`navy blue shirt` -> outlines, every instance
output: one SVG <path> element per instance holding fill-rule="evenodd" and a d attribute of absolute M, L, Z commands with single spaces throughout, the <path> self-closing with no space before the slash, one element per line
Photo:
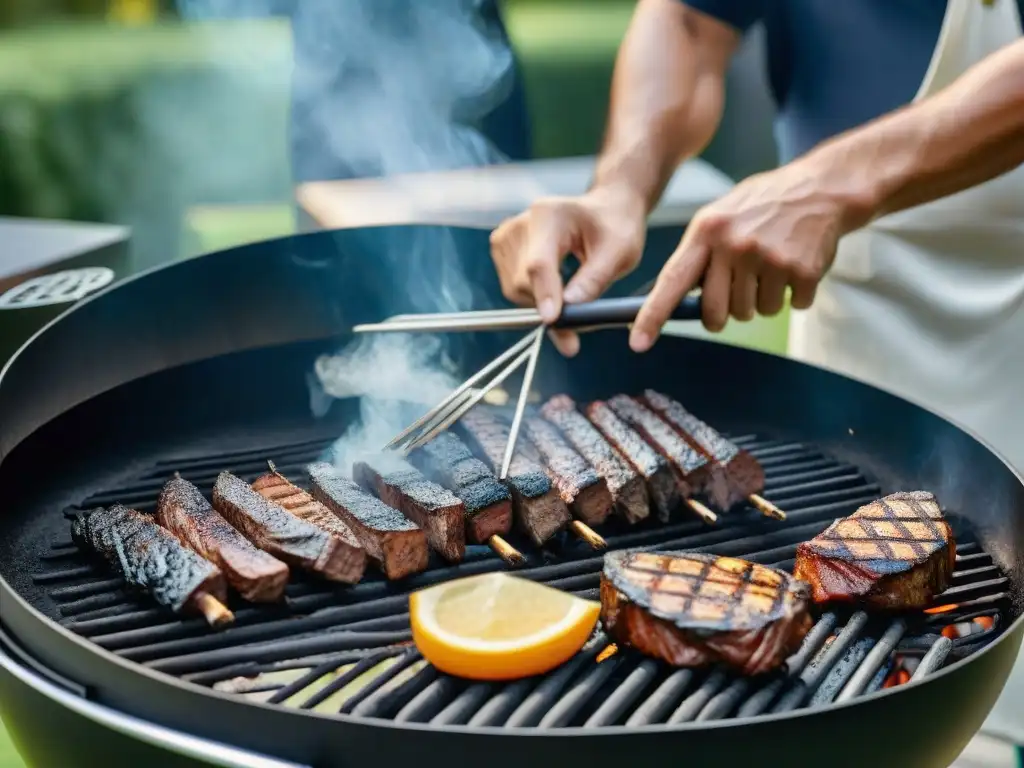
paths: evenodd
<path fill-rule="evenodd" d="M 745 32 L 758 21 L 764 21 L 767 39 L 769 80 L 779 109 L 775 132 L 782 163 L 805 152 L 827 138 L 871 120 L 912 101 L 926 73 L 941 29 L 948 0 L 684 0 L 690 6 Z M 1024 16 L 1024 0 L 1017 1 Z"/>

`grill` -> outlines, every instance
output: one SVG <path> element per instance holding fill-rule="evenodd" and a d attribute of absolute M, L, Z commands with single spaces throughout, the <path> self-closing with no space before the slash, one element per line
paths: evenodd
<path fill-rule="evenodd" d="M 784 712 L 851 699 L 895 681 L 894 665 L 918 679 L 987 644 L 1002 630 L 1001 608 L 1008 600 L 1007 581 L 961 521 L 953 519 L 959 549 L 954 584 L 935 604 L 943 610 L 916 620 L 871 618 L 866 613 L 824 613 L 788 665 L 787 674 L 762 680 L 737 677 L 724 670 L 677 670 L 617 649 L 598 634 L 574 661 L 542 678 L 506 685 L 472 684 L 438 673 L 411 648 L 405 591 L 458 577 L 505 567 L 486 546 L 471 547 L 463 564 L 446 567 L 435 561 L 431 569 L 398 586 L 373 575 L 355 587 L 337 588 L 315 580 L 293 581 L 282 609 L 235 603 L 237 626 L 215 633 L 200 619 L 181 620 L 152 605 L 146 596 L 129 594 L 121 581 L 68 540 L 55 543 L 31 578 L 53 603 L 54 615 L 65 627 L 121 657 L 201 685 L 280 706 L 406 722 L 545 728 L 669 724 Z M 713 528 L 691 519 L 617 530 L 606 536 L 612 549 L 639 547 L 706 550 L 791 570 L 796 544 L 815 536 L 833 520 L 880 496 L 880 488 L 854 466 L 834 460 L 812 446 L 744 435 L 732 439 L 757 457 L 767 472 L 766 496 L 789 512 L 785 524 L 765 520 L 753 509 L 725 516 Z M 209 495 L 218 470 L 227 469 L 250 480 L 265 470 L 267 458 L 302 484 L 305 465 L 321 456 L 330 442 L 316 440 L 221 456 L 213 455 L 159 462 L 126 483 L 93 495 L 64 512 L 69 518 L 82 509 L 120 502 L 151 512 L 163 483 L 178 471 Z M 566 539 L 558 550 L 531 553 L 520 575 L 595 600 L 602 558 L 576 539 Z M 531 549 L 525 540 L 516 542 L 525 553 Z"/>

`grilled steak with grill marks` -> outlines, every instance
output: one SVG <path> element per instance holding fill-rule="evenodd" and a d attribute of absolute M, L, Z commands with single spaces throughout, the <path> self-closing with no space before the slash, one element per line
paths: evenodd
<path fill-rule="evenodd" d="M 563 500 L 570 508 L 575 517 L 592 526 L 599 525 L 606 520 L 612 509 L 613 501 L 607 483 L 563 438 L 553 425 L 534 415 L 524 417 L 523 424 L 526 435 L 544 459 L 545 470 L 558 490 Z"/>
<path fill-rule="evenodd" d="M 228 521 L 256 546 L 288 563 L 308 570 L 333 581 L 347 581 L 352 571 L 352 547 L 341 539 L 292 514 L 278 504 L 272 503 L 255 491 L 242 479 L 223 471 L 216 480 L 213 491 L 213 505 Z"/>
<path fill-rule="evenodd" d="M 764 471 L 757 459 L 748 452 L 741 449 L 688 411 L 680 403 L 665 395 L 649 389 L 644 393 L 644 402 L 664 419 L 682 437 L 695 449 L 711 460 L 723 470 L 724 482 L 709 487 L 709 497 L 713 504 L 723 510 L 727 510 L 744 501 L 753 494 L 763 492 L 765 481 Z"/>
<path fill-rule="evenodd" d="M 518 527 L 539 547 L 569 524 L 571 517 L 565 504 L 544 471 L 538 454 L 520 440 L 510 466 L 506 483 L 512 493 L 514 518 Z M 462 417 L 460 425 L 467 439 L 491 465 L 494 472 L 500 472 L 509 433 L 507 425 L 487 408 L 477 407 Z"/>
<path fill-rule="evenodd" d="M 252 484 L 252 488 L 269 501 L 279 505 L 294 515 L 317 527 L 335 538 L 339 556 L 341 551 L 347 551 L 347 569 L 343 572 L 338 572 L 335 580 L 354 584 L 360 581 L 365 571 L 367 558 L 365 551 L 352 531 L 342 520 L 308 493 L 292 483 L 274 470 L 257 478 Z"/>
<path fill-rule="evenodd" d="M 364 461 L 357 462 L 353 469 L 354 480 L 365 488 L 375 490 L 381 500 L 397 509 L 425 531 L 429 545 L 450 562 L 460 562 L 465 555 L 465 533 L 464 526 L 465 504 L 445 488 L 427 479 L 422 473 L 396 454 L 381 454 Z"/>
<path fill-rule="evenodd" d="M 81 513 L 72 522 L 72 536 L 79 545 L 91 548 L 118 570 L 130 585 L 145 590 L 159 603 L 176 612 L 185 610 L 198 611 L 197 601 L 204 593 L 222 602 L 226 599 L 227 583 L 222 572 L 214 565 L 183 544 L 176 536 L 163 528 L 151 517 L 118 504 L 108 508 L 99 508 Z"/>
<path fill-rule="evenodd" d="M 494 535 L 504 536 L 512 527 L 512 503 L 510 491 L 500 483 L 488 467 L 473 455 L 467 446 L 454 433 L 446 432 L 437 436 L 411 455 L 410 459 L 430 478 L 449 490 L 462 500 L 465 505 L 465 530 L 468 541 L 479 544 L 485 543 Z"/>
<path fill-rule="evenodd" d="M 703 455 L 695 450 L 656 414 L 634 398 L 624 395 L 615 395 L 607 403 L 617 415 L 637 432 L 670 463 L 675 472 L 681 496 L 687 498 L 706 492 L 711 496 L 721 493 L 720 486 L 724 485 L 724 473 Z"/>
<path fill-rule="evenodd" d="M 895 493 L 861 507 L 850 516 L 836 521 L 818 536 L 798 546 L 794 575 L 812 585 L 814 601 L 821 603 L 833 601 L 860 603 L 874 609 L 922 609 L 928 607 L 935 597 L 950 586 L 955 563 L 956 545 L 951 527 L 943 517 L 937 500 L 931 493 L 919 491 Z"/>
<path fill-rule="evenodd" d="M 636 470 L 625 461 L 596 428 L 577 408 L 573 400 L 565 394 L 550 399 L 541 409 L 542 415 L 558 429 L 566 439 L 606 482 L 617 513 L 630 523 L 634 523 L 649 516 L 649 502 L 645 483 Z"/>
<path fill-rule="evenodd" d="M 362 489 L 354 482 L 344 477 L 330 464 L 319 462 L 308 466 L 313 496 L 322 503 L 351 528 L 369 556 L 377 562 L 388 579 L 395 580 L 426 570 L 429 562 L 429 548 L 424 531 L 398 511 Z"/>
<path fill-rule="evenodd" d="M 662 455 L 656 451 L 631 427 L 627 424 L 604 402 L 598 401 L 586 407 L 586 417 L 645 481 L 650 499 L 660 520 L 664 522 L 668 520 L 671 512 L 680 503 L 680 491 L 672 469 Z"/>
<path fill-rule="evenodd" d="M 600 589 L 602 622 L 607 633 L 617 642 L 679 667 L 700 667 L 722 662 L 746 674 L 759 674 L 779 668 L 797 649 L 811 626 L 809 589 L 785 572 L 742 560 L 699 553 L 632 551 L 606 554 Z"/>
<path fill-rule="evenodd" d="M 289 570 L 286 564 L 254 546 L 213 509 L 196 486 L 180 477 L 175 477 L 166 483 L 158 500 L 156 521 L 175 535 L 186 545 L 221 569 L 230 584 L 244 599 L 255 602 L 274 602 L 282 599 L 289 576 Z"/>

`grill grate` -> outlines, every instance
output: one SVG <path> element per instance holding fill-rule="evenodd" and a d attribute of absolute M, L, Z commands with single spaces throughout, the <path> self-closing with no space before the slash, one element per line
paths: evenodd
<path fill-rule="evenodd" d="M 125 584 L 68 540 L 54 544 L 32 579 L 45 588 L 63 625 L 122 657 L 199 684 L 285 707 L 422 723 L 551 728 L 678 723 L 783 712 L 845 700 L 928 674 L 990 642 L 1002 629 L 1008 581 L 955 517 L 958 554 L 953 586 L 936 601 L 944 610 L 910 618 L 885 619 L 860 612 L 828 611 L 821 616 L 783 673 L 755 679 L 736 676 L 723 669 L 677 670 L 610 645 L 599 632 L 576 658 L 544 677 L 503 685 L 463 681 L 438 673 L 411 647 L 407 608 L 408 591 L 440 581 L 506 567 L 486 546 L 468 547 L 465 561 L 455 566 L 434 562 L 431 569 L 397 586 L 370 572 L 359 586 L 338 587 L 294 574 L 283 605 L 268 607 L 233 602 L 236 625 L 215 633 L 200 619 L 180 619 L 126 589 Z M 790 569 L 797 545 L 880 494 L 880 489 L 854 466 L 833 460 L 811 445 L 771 441 L 748 435 L 732 439 L 761 460 L 768 476 L 764 495 L 789 513 L 786 522 L 768 521 L 752 509 L 722 516 L 714 528 L 690 519 L 602 530 L 611 548 L 641 547 L 706 550 Z M 97 494 L 64 514 L 117 501 L 151 512 L 164 482 L 176 471 L 209 494 L 218 472 L 226 469 L 250 481 L 265 470 L 267 458 L 300 486 L 306 482 L 304 467 L 329 445 L 322 440 L 158 464 L 121 487 Z M 603 557 L 569 536 L 540 552 L 512 538 L 528 558 L 519 575 L 595 599 Z"/>

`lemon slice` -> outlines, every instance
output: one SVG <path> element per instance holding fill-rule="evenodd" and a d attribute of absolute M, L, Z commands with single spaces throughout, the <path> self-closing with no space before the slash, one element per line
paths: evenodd
<path fill-rule="evenodd" d="M 510 680 L 544 673 L 565 662 L 583 647 L 595 627 L 601 605 L 525 579 L 495 573 L 459 579 L 410 594 L 410 619 L 414 641 L 423 656 L 439 670 L 460 677 L 481 680 Z"/>

